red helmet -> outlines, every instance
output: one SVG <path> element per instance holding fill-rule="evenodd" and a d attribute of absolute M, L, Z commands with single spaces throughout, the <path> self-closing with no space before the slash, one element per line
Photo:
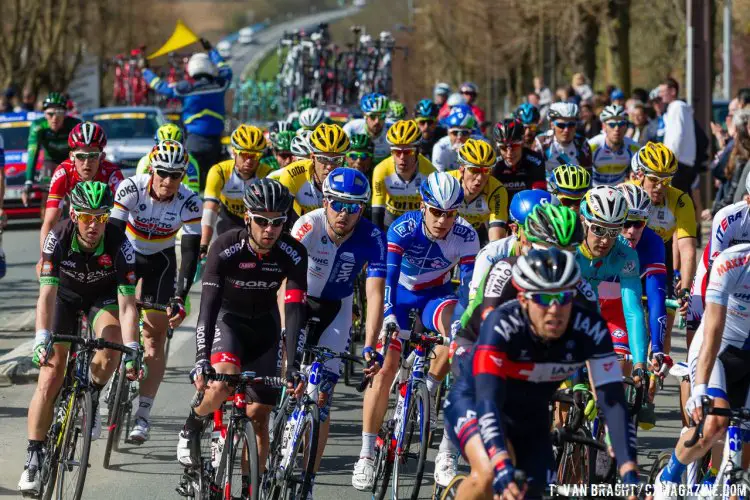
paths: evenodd
<path fill-rule="evenodd" d="M 91 122 L 84 122 L 76 125 L 69 135 L 68 142 L 69 148 L 73 150 L 88 146 L 97 148 L 103 150 L 107 143 L 107 137 L 102 127 L 95 123 Z"/>

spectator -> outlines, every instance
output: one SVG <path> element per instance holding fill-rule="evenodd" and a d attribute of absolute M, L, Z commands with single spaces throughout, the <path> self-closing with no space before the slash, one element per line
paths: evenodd
<path fill-rule="evenodd" d="M 696 157 L 696 141 L 695 128 L 692 108 L 686 103 L 678 99 L 679 85 L 674 78 L 666 78 L 659 86 L 659 96 L 666 109 L 663 116 L 664 120 L 664 144 L 673 151 L 678 162 L 678 169 L 672 181 L 673 186 L 687 193 L 691 193 L 691 187 L 696 175 L 694 165 Z"/>
<path fill-rule="evenodd" d="M 728 205 L 742 200 L 744 193 L 745 180 L 750 170 L 750 109 L 740 109 L 733 114 L 732 123 L 732 144 L 727 155 L 726 149 L 719 158 L 727 158 L 722 174 L 723 180 L 711 209 L 711 214 L 715 215 L 720 209 Z M 702 218 L 706 219 L 707 214 L 703 213 Z"/>
<path fill-rule="evenodd" d="M 618 88 L 614 88 L 616 89 L 612 90 L 609 96 L 610 102 L 613 105 L 617 105 L 625 107 L 625 96 L 623 91 Z"/>
<path fill-rule="evenodd" d="M 649 101 L 651 105 L 651 109 L 653 113 L 653 117 L 649 124 L 647 131 L 647 140 L 654 142 L 663 142 L 664 134 L 664 115 L 666 107 L 659 96 L 659 90 L 657 86 L 649 93 Z"/>
<path fill-rule="evenodd" d="M 574 104 L 578 105 L 580 98 L 575 92 L 572 87 L 561 86 L 556 89 L 555 96 L 557 101 L 565 102 Z"/>
<path fill-rule="evenodd" d="M 602 126 L 601 122 L 594 112 L 590 103 L 583 103 L 580 107 L 580 117 L 581 119 L 577 127 L 577 133 L 587 138 L 585 139 L 590 139 L 595 136 L 600 134 L 602 130 Z"/>
<path fill-rule="evenodd" d="M 625 136 L 630 137 L 630 138 L 641 146 L 645 145 L 648 141 L 649 118 L 644 104 L 639 102 L 634 104 L 628 114 L 631 124 Z"/>
<path fill-rule="evenodd" d="M 587 101 L 591 99 L 594 94 L 583 73 L 575 73 L 572 79 L 572 86 L 575 92 L 579 97 L 581 101 Z"/>
<path fill-rule="evenodd" d="M 551 90 L 545 85 L 542 77 L 536 76 L 533 80 L 534 87 L 534 91 L 539 97 L 539 103 L 538 107 L 545 107 L 552 103 L 553 98 Z"/>
<path fill-rule="evenodd" d="M 632 98 L 642 103 L 646 103 L 649 99 L 648 100 L 649 95 L 647 90 L 643 88 L 637 87 L 632 90 L 631 95 Z"/>
<path fill-rule="evenodd" d="M 532 92 L 527 95 L 527 102 L 529 103 L 538 109 L 540 109 L 540 98 L 539 96 L 536 92 Z"/>
<path fill-rule="evenodd" d="M 8 97 L 7 90 L 4 94 L 0 95 L 0 113 L 8 113 L 13 112 L 13 109 L 10 98 Z"/>
<path fill-rule="evenodd" d="M 738 92 L 737 97 L 739 104 L 739 109 L 744 109 L 750 106 L 750 88 L 741 88 Z"/>
<path fill-rule="evenodd" d="M 435 85 L 433 94 L 433 101 L 439 109 L 445 104 L 451 92 L 451 88 L 449 84 L 442 82 L 440 82 Z"/>
<path fill-rule="evenodd" d="M 467 104 L 471 107 L 474 115 L 481 126 L 486 120 L 486 116 L 484 111 L 476 105 L 476 101 L 478 94 L 478 86 L 472 82 L 464 82 L 460 87 L 460 92 L 465 99 Z"/>
<path fill-rule="evenodd" d="M 734 112 L 740 109 L 740 100 L 736 97 L 730 101 L 728 105 L 728 113 L 725 118 L 724 127 L 720 124 L 713 122 L 710 123 L 711 131 L 717 143 L 717 148 L 720 153 L 726 148 L 728 143 L 731 139 L 733 131 L 733 127 L 732 120 Z"/>
<path fill-rule="evenodd" d="M 35 111 L 37 103 L 36 100 L 36 95 L 32 88 L 26 87 L 23 91 L 21 105 L 21 111 Z"/>

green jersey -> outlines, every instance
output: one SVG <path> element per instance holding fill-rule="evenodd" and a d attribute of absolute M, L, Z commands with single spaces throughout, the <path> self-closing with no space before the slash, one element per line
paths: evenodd
<path fill-rule="evenodd" d="M 66 116 L 62 126 L 59 131 L 52 131 L 45 116 L 32 122 L 29 132 L 27 151 L 28 153 L 26 173 L 26 181 L 32 181 L 35 173 L 39 152 L 43 148 L 45 161 L 53 161 L 58 164 L 69 158 L 68 137 L 73 128 L 81 121 L 77 118 Z"/>

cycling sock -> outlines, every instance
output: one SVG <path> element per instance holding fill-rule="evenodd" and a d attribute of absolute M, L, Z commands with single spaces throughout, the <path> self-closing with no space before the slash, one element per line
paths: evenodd
<path fill-rule="evenodd" d="M 458 451 L 444 431 L 442 439 L 440 443 L 438 453 L 448 453 L 452 455 L 457 455 Z"/>
<path fill-rule="evenodd" d="M 183 429 L 186 431 L 191 433 L 200 431 L 202 427 L 205 417 L 201 417 L 196 414 L 194 409 L 192 407 L 188 416 L 185 422 Z"/>
<path fill-rule="evenodd" d="M 139 398 L 139 406 L 134 417 L 149 420 L 151 408 L 153 407 L 154 398 L 145 397 L 141 395 Z"/>
<path fill-rule="evenodd" d="M 30 440 L 29 438 L 28 442 L 27 451 L 41 451 L 43 447 L 44 443 L 44 441 L 38 440 Z"/>
<path fill-rule="evenodd" d="M 27 470 L 29 466 L 33 466 L 39 468 L 40 464 L 40 455 L 42 451 L 43 447 L 44 441 L 28 440 L 27 454 L 27 458 L 25 466 Z"/>
<path fill-rule="evenodd" d="M 684 464 L 679 461 L 676 456 L 676 450 L 674 450 L 668 464 L 664 469 L 661 475 L 661 480 L 664 481 L 679 483 L 681 482 L 681 477 L 687 466 L 687 464 Z"/>
<path fill-rule="evenodd" d="M 360 453 L 360 458 L 373 458 L 375 454 L 375 446 L 377 435 L 376 433 L 372 433 L 362 432 L 362 447 Z"/>
<path fill-rule="evenodd" d="M 434 396 L 435 393 L 437 389 L 440 385 L 440 381 L 437 380 L 433 375 L 428 373 L 426 384 L 430 396 Z"/>

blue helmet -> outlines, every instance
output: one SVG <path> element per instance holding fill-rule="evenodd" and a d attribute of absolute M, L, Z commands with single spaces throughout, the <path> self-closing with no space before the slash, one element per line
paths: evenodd
<path fill-rule="evenodd" d="M 373 113 L 377 112 L 384 113 L 388 112 L 389 100 L 385 95 L 378 93 L 365 94 L 361 99 L 360 104 L 361 110 L 365 113 Z"/>
<path fill-rule="evenodd" d="M 536 206 L 545 203 L 551 203 L 555 205 L 559 205 L 559 200 L 553 195 L 545 190 L 537 189 L 519 191 L 513 197 L 509 207 L 510 216 L 512 221 L 522 225 L 524 224 L 527 217 L 533 210 Z"/>
<path fill-rule="evenodd" d="M 456 178 L 445 172 L 433 172 L 428 177 L 420 186 L 420 193 L 424 203 L 442 210 L 451 210 L 458 209 L 464 199 L 464 193 L 460 183 Z"/>
<path fill-rule="evenodd" d="M 415 118 L 434 118 L 438 116 L 439 110 L 436 104 L 432 100 L 428 99 L 421 99 L 417 104 L 415 108 Z"/>
<path fill-rule="evenodd" d="M 541 116 L 539 110 L 535 106 L 530 103 L 523 103 L 516 109 L 515 116 L 525 125 L 536 124 L 540 122 Z"/>
<path fill-rule="evenodd" d="M 324 196 L 341 200 L 367 203 L 370 199 L 370 186 L 367 177 L 358 170 L 346 167 L 338 167 L 329 173 L 324 182 L 322 188 Z"/>
<path fill-rule="evenodd" d="M 469 105 L 462 104 L 453 107 L 444 122 L 447 128 L 463 128 L 472 130 L 477 127 L 477 121 Z"/>

